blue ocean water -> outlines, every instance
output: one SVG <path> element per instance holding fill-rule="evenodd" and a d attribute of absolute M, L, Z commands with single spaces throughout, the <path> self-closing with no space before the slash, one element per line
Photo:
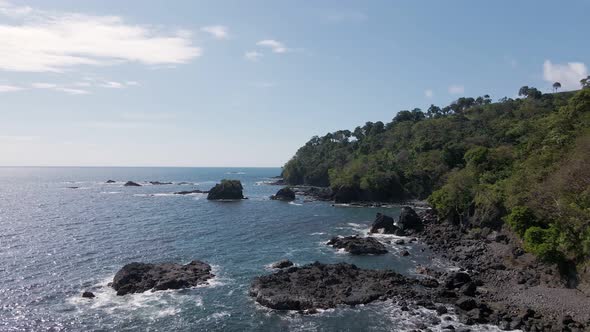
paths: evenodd
<path fill-rule="evenodd" d="M 287 258 L 300 265 L 315 262 L 350 262 L 366 268 L 392 269 L 405 274 L 414 274 L 416 265 L 445 264 L 435 261 L 423 245 L 402 246 L 388 244 L 390 251 L 388 255 L 356 257 L 336 251 L 324 244 L 332 235 L 364 234 L 377 212 L 398 216 L 399 208 L 365 208 L 335 207 L 325 202 L 306 202 L 300 199 L 292 203 L 268 200 L 279 188 L 263 183 L 281 172 L 279 168 L 0 168 L 0 331 L 354 331 L 366 330 L 393 331 L 415 328 L 421 322 L 440 330 L 435 313 L 423 312 L 419 315 L 401 311 L 395 303 L 383 302 L 351 308 L 339 308 L 312 315 L 303 315 L 292 312 L 276 312 L 257 305 L 248 295 L 249 284 L 254 277 L 272 272 L 266 267 L 273 262 Z M 150 292 L 119 297 L 107 285 L 119 268 L 132 261 L 151 262 L 173 261 L 185 263 L 194 259 L 203 260 L 214 266 L 216 276 L 211 285 L 177 291 Z M 205 195 L 172 195 L 176 190 L 208 189 L 223 178 L 240 179 L 248 200 L 237 202 L 208 202 Z M 98 297 L 90 300 L 80 297 L 84 290 L 93 291 Z M 144 184 L 140 187 L 122 187 L 127 179 Z M 172 185 L 148 185 L 148 181 L 174 182 Z M 411 252 L 411 257 L 400 257 L 399 252 L 406 249 Z M 108 179 L 116 180 L 116 184 L 105 184 Z"/>

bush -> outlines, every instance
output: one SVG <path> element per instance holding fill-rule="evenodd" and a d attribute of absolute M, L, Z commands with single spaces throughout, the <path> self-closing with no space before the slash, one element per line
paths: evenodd
<path fill-rule="evenodd" d="M 534 254 L 543 260 L 554 262 L 558 262 L 563 260 L 563 255 L 559 252 L 558 247 L 559 238 L 560 234 L 557 228 L 553 227 L 546 229 L 536 226 L 528 228 L 524 234 L 524 244 L 525 250 Z"/>
<path fill-rule="evenodd" d="M 518 206 L 513 208 L 511 212 L 505 219 L 505 220 L 510 226 L 520 237 L 524 236 L 526 231 L 533 226 L 537 225 L 537 221 L 535 216 L 531 209 L 527 207 L 522 206 Z"/>

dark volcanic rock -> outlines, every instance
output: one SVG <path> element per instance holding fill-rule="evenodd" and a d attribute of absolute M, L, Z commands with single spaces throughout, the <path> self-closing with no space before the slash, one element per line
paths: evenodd
<path fill-rule="evenodd" d="M 337 203 L 350 203 L 354 201 L 358 201 L 359 199 L 359 195 L 357 190 L 352 188 L 344 187 L 342 187 L 335 191 L 334 196 L 334 202 Z"/>
<path fill-rule="evenodd" d="M 108 184 L 116 183 L 116 181 L 112 180 L 111 181 L 110 179 L 105 182 Z"/>
<path fill-rule="evenodd" d="M 82 297 L 85 298 L 93 298 L 95 297 L 94 293 L 93 293 L 89 291 L 86 291 L 82 293 Z"/>
<path fill-rule="evenodd" d="M 243 186 L 239 180 L 229 180 L 225 179 L 221 181 L 221 183 L 217 184 L 212 188 L 209 191 L 207 198 L 209 200 L 233 200 L 244 199 L 243 192 Z"/>
<path fill-rule="evenodd" d="M 195 189 L 196 190 L 184 191 L 174 192 L 174 194 L 179 195 L 184 195 L 193 194 L 202 193 L 200 194 L 208 193 L 208 191 L 206 191 Z"/>
<path fill-rule="evenodd" d="M 293 262 L 290 261 L 285 259 L 286 260 L 283 260 L 273 263 L 271 267 L 277 269 L 281 269 L 293 266 L 294 265 Z"/>
<path fill-rule="evenodd" d="M 373 254 L 378 255 L 388 253 L 384 245 L 374 238 L 370 237 L 361 237 L 354 235 L 356 236 L 340 237 L 335 237 L 328 241 L 327 244 L 336 248 L 341 248 L 350 253 L 356 255 L 360 255 Z"/>
<path fill-rule="evenodd" d="M 171 182 L 167 182 L 153 181 L 148 182 L 153 185 L 170 185 L 173 183 Z"/>
<path fill-rule="evenodd" d="M 302 186 L 296 186 L 291 188 L 296 192 L 297 196 L 298 195 L 310 197 L 310 198 L 322 201 L 329 201 L 333 199 L 333 190 L 329 187 Z"/>
<path fill-rule="evenodd" d="M 398 226 L 403 233 L 406 233 L 416 231 L 421 231 L 423 228 L 423 224 L 421 219 L 415 211 L 410 207 L 406 206 L 401 209 L 400 216 L 398 222 Z"/>
<path fill-rule="evenodd" d="M 404 294 L 409 297 L 412 292 L 413 281 L 393 271 L 360 269 L 354 265 L 342 263 L 336 264 L 322 264 L 318 262 L 301 267 L 297 267 L 281 270 L 273 274 L 255 278 L 251 285 L 250 294 L 259 304 L 273 309 L 284 310 L 303 310 L 332 308 L 342 304 L 350 305 L 365 304 L 377 300 L 391 298 L 399 294 Z"/>
<path fill-rule="evenodd" d="M 135 187 L 141 186 L 141 185 L 132 181 L 128 181 L 123 185 L 126 186 L 137 186 Z"/>
<path fill-rule="evenodd" d="M 375 220 L 372 225 L 370 229 L 370 233 L 377 233 L 392 234 L 396 234 L 399 232 L 399 228 L 396 226 L 393 218 L 382 214 L 377 212 Z"/>
<path fill-rule="evenodd" d="M 123 295 L 131 293 L 140 293 L 149 290 L 159 290 L 187 288 L 207 283 L 207 280 L 214 277 L 211 271 L 211 266 L 201 261 L 192 261 L 191 263 L 184 265 L 173 263 L 165 263 L 155 264 L 134 262 L 126 265 L 118 271 L 113 280 L 112 287 L 117 291 L 117 295 Z"/>
<path fill-rule="evenodd" d="M 295 192 L 290 188 L 288 187 L 287 187 L 279 189 L 276 194 L 272 196 L 271 197 L 272 200 L 291 201 L 295 200 L 296 199 Z"/>

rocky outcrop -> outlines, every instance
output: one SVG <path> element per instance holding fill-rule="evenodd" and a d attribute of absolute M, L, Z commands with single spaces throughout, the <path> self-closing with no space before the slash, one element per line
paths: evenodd
<path fill-rule="evenodd" d="M 170 185 L 174 183 L 171 182 L 167 182 L 153 181 L 148 182 L 153 185 Z"/>
<path fill-rule="evenodd" d="M 401 210 L 397 225 L 400 229 L 401 233 L 408 234 L 412 233 L 416 231 L 421 231 L 423 228 L 423 224 L 421 219 L 416 212 L 412 208 L 408 206 L 404 206 Z"/>
<path fill-rule="evenodd" d="M 82 297 L 85 298 L 90 298 L 88 299 L 95 298 L 95 294 L 89 291 L 86 291 L 82 293 Z"/>
<path fill-rule="evenodd" d="M 208 193 L 210 192 L 201 190 L 197 189 L 194 189 L 196 190 L 184 191 L 174 192 L 175 195 L 181 195 L 198 194 L 204 194 Z"/>
<path fill-rule="evenodd" d="M 272 200 L 291 201 L 295 200 L 296 198 L 295 192 L 290 188 L 289 187 L 285 187 L 279 190 L 278 190 L 276 194 L 270 197 Z"/>
<path fill-rule="evenodd" d="M 209 200 L 233 200 L 244 199 L 243 192 L 243 186 L 239 180 L 230 180 L 224 179 L 218 184 L 209 190 L 207 198 Z"/>
<path fill-rule="evenodd" d="M 396 226 L 393 218 L 380 213 L 377 213 L 374 221 L 370 229 L 370 233 L 375 233 L 394 234 L 398 234 L 399 228 Z"/>
<path fill-rule="evenodd" d="M 303 186 L 294 186 L 291 187 L 296 194 L 307 197 L 307 198 L 322 201 L 329 201 L 333 199 L 333 192 L 331 188 L 327 187 Z"/>
<path fill-rule="evenodd" d="M 128 181 L 123 185 L 127 187 L 132 186 L 137 187 L 141 186 L 141 185 L 135 182 L 131 181 Z"/>
<path fill-rule="evenodd" d="M 110 180 L 108 180 L 104 183 L 111 184 L 116 183 L 116 181 L 112 180 L 108 179 Z"/>
<path fill-rule="evenodd" d="M 355 236 L 339 237 L 335 237 L 326 243 L 335 248 L 343 249 L 348 252 L 354 255 L 365 255 L 370 254 L 377 255 L 384 254 L 388 252 L 384 245 L 374 238 L 370 237 L 362 237 L 354 235 Z"/>
<path fill-rule="evenodd" d="M 117 292 L 117 295 L 124 295 L 132 293 L 140 293 L 150 290 L 154 291 L 161 290 L 186 288 L 208 283 L 207 280 L 214 277 L 211 271 L 211 266 L 201 261 L 193 261 L 185 265 L 173 263 L 165 263 L 155 264 L 134 262 L 126 265 L 120 270 L 116 274 L 111 285 Z"/>
<path fill-rule="evenodd" d="M 285 260 L 287 259 L 273 263 L 271 266 L 272 268 L 277 269 L 281 269 L 293 266 L 295 264 L 289 260 Z"/>
<path fill-rule="evenodd" d="M 280 270 L 274 274 L 258 277 L 252 282 L 249 293 L 260 305 L 279 310 L 307 310 L 332 308 L 341 305 L 354 305 L 370 303 L 376 300 L 383 300 L 401 294 L 409 294 L 412 290 L 413 281 L 393 271 L 360 269 L 354 265 L 342 263 L 336 264 L 324 264 L 317 262 L 308 265 Z"/>

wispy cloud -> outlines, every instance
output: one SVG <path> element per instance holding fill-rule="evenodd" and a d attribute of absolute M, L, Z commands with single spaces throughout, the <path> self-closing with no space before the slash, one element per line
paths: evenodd
<path fill-rule="evenodd" d="M 108 88 L 120 89 L 125 87 L 126 86 L 122 83 L 113 81 L 108 81 L 110 82 L 105 82 L 100 84 L 99 86 L 103 87 Z"/>
<path fill-rule="evenodd" d="M 229 31 L 228 27 L 221 25 L 214 25 L 210 26 L 206 26 L 201 28 L 201 31 L 205 32 L 211 35 L 213 38 L 221 40 L 230 38 L 229 37 Z"/>
<path fill-rule="evenodd" d="M 262 40 L 256 43 L 256 45 L 264 47 L 267 47 L 271 49 L 273 53 L 286 53 L 288 50 L 283 43 L 272 39 L 265 39 L 267 40 Z"/>
<path fill-rule="evenodd" d="M 254 61 L 258 61 L 263 55 L 262 53 L 255 51 L 249 51 L 245 53 L 244 56 L 247 60 Z"/>
<path fill-rule="evenodd" d="M 89 88 L 98 88 L 121 89 L 128 87 L 134 86 L 138 86 L 140 82 L 134 81 L 119 82 L 115 81 L 102 81 L 94 79 L 87 79 L 89 80 L 78 82 L 62 84 L 45 82 L 37 82 L 30 84 L 31 88 L 38 89 L 46 89 L 61 92 L 67 93 L 73 95 L 77 95 L 90 94 Z"/>
<path fill-rule="evenodd" d="M 434 96 L 433 90 L 429 89 L 425 90 L 424 93 L 425 97 L 430 99 L 431 98 Z"/>
<path fill-rule="evenodd" d="M 453 95 L 459 94 L 463 94 L 465 90 L 464 87 L 465 86 L 454 84 L 449 86 L 448 91 L 451 94 L 455 94 Z"/>
<path fill-rule="evenodd" d="M 72 95 L 83 95 L 90 94 L 90 91 L 86 90 L 73 88 L 61 87 L 57 87 L 53 90 L 59 91 Z"/>
<path fill-rule="evenodd" d="M 19 86 L 11 85 L 0 85 L 0 93 L 15 92 L 24 90 L 24 88 Z"/>
<path fill-rule="evenodd" d="M 0 15 L 10 17 L 12 23 L 0 23 L 0 70 L 31 72 L 60 72 L 79 65 L 98 66 L 111 65 L 123 62 L 134 62 L 150 65 L 174 64 L 185 63 L 202 54 L 201 49 L 193 45 L 189 31 L 181 31 L 167 33 L 148 25 L 138 25 L 126 23 L 123 18 L 116 16 L 100 16 L 75 13 L 42 11 L 29 7 L 23 7 L 0 1 Z"/>
<path fill-rule="evenodd" d="M 585 64 L 580 62 L 570 62 L 566 64 L 553 64 L 550 60 L 546 60 L 543 65 L 543 76 L 544 80 L 550 83 L 559 82 L 564 90 L 574 90 L 580 88 L 580 80 L 588 76 L 588 70 Z"/>

